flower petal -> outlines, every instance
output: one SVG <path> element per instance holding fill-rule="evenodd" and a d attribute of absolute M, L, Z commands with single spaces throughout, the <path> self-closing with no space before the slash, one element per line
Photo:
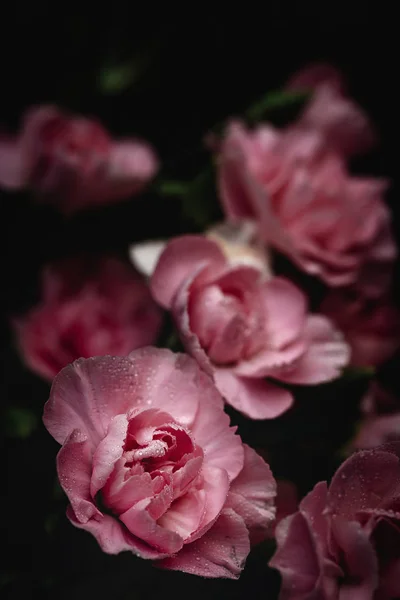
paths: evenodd
<path fill-rule="evenodd" d="M 78 430 L 74 430 L 68 438 L 63 446 L 60 450 L 57 456 L 57 470 L 60 483 L 65 492 L 70 500 L 71 506 L 79 522 L 85 523 L 93 517 L 97 517 L 101 515 L 100 511 L 96 507 L 90 492 L 91 462 L 92 457 L 90 444 L 85 435 Z"/>
<path fill-rule="evenodd" d="M 225 258 L 218 244 L 202 236 L 188 235 L 176 238 L 169 242 L 164 251 L 161 255 L 151 279 L 150 285 L 154 298 L 164 307 L 169 308 L 177 292 L 186 279 L 192 275 L 200 266 L 210 264 L 214 267 L 221 267 L 226 263 Z"/>
<path fill-rule="evenodd" d="M 242 518 L 236 514 L 233 510 L 225 509 L 211 529 L 201 538 L 185 546 L 176 556 L 165 559 L 158 564 L 163 568 L 184 571 L 184 572 L 205 577 L 215 578 L 220 577 L 225 578 L 238 579 L 250 549 L 248 532 Z"/>
<path fill-rule="evenodd" d="M 293 398 L 290 392 L 264 379 L 253 379 L 236 376 L 233 372 L 227 369 L 218 369 L 215 373 L 215 378 L 217 386 L 219 390 L 229 404 L 245 415 L 253 419 L 262 419 L 275 418 L 290 408 L 293 402 Z"/>
<path fill-rule="evenodd" d="M 183 355 L 175 355 L 168 350 L 149 347 L 135 351 L 127 357 L 98 357 L 78 360 L 61 371 L 54 380 L 49 399 L 45 406 L 43 419 L 48 430 L 61 444 L 76 427 L 87 433 L 90 440 L 96 446 L 106 435 L 109 423 L 114 416 L 125 413 L 134 408 L 138 409 L 159 407 L 172 414 L 179 423 L 185 426 L 190 425 L 196 413 L 198 403 L 202 397 L 202 384 L 206 388 L 212 387 L 201 373 L 199 368 L 193 360 Z"/>
<path fill-rule="evenodd" d="M 350 357 L 350 352 L 349 347 L 339 332 L 335 330 L 329 320 L 324 317 L 317 315 L 308 316 L 307 331 L 307 335 L 309 338 L 309 348 L 304 354 L 296 363 L 294 368 L 279 374 L 273 375 L 278 379 L 285 382 L 295 384 L 316 384 L 328 381 L 339 377 L 341 370 L 349 363 Z"/>
<path fill-rule="evenodd" d="M 276 483 L 269 467 L 264 461 L 253 449 L 244 444 L 245 457 L 243 469 L 238 476 L 233 482 L 230 489 L 228 504 L 234 511 L 242 517 L 249 531 L 251 543 L 257 543 L 265 538 L 275 516 Z"/>
<path fill-rule="evenodd" d="M 139 556 L 145 559 L 159 559 L 167 555 L 151 547 L 129 533 L 125 526 L 112 516 L 107 515 L 103 515 L 97 519 L 92 519 L 84 523 L 79 522 L 74 515 L 73 510 L 69 507 L 67 511 L 67 516 L 72 524 L 91 533 L 97 540 L 102 550 L 109 554 L 117 554 L 123 551 L 130 551 Z"/>
<path fill-rule="evenodd" d="M 130 246 L 129 251 L 130 260 L 138 271 L 148 277 L 152 277 L 159 259 L 168 242 L 161 240 L 158 241 L 149 241 L 136 244 Z"/>

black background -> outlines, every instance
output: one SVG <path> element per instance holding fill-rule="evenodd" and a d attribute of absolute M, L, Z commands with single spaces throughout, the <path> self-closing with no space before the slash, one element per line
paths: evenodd
<path fill-rule="evenodd" d="M 365 173 L 396 178 L 398 159 L 398 77 L 396 16 L 382 4 L 301 3 L 258 6 L 247 3 L 234 9 L 232 3 L 223 10 L 197 3 L 179 10 L 149 2 L 144 11 L 133 3 L 111 2 L 107 6 L 39 3 L 17 3 L 2 11 L 0 45 L 0 123 L 11 131 L 16 130 L 23 110 L 34 103 L 52 102 L 81 113 L 97 116 L 114 135 L 140 134 L 156 146 L 168 176 L 192 176 L 207 159 L 200 142 L 206 130 L 230 114 L 239 114 L 261 95 L 282 85 L 290 74 L 308 62 L 329 61 L 340 68 L 348 80 L 352 94 L 367 111 L 381 134 L 381 147 L 355 165 Z M 253 552 L 239 581 L 210 581 L 178 573 L 163 572 L 125 553 L 115 558 L 102 554 L 93 538 L 71 526 L 62 514 L 64 499 L 54 492 L 56 445 L 42 426 L 26 441 L 3 436 L 1 446 L 1 486 L 4 491 L 0 516 L 3 557 L 1 561 L 1 598 L 111 598 L 116 599 L 151 598 L 167 594 L 172 597 L 245 598 L 275 598 L 279 577 L 266 568 L 268 547 Z M 1 284 L 4 308 L 1 324 L 1 406 L 28 407 L 40 414 L 49 387 L 22 366 L 12 346 L 8 322 L 10 314 L 21 312 L 37 299 L 37 273 L 46 260 L 84 250 L 125 250 L 129 241 L 178 233 L 186 227 L 173 200 L 161 201 L 150 193 L 134 201 L 77 216 L 67 221 L 50 209 L 34 207 L 27 194 L 1 193 Z M 354 419 L 355 401 L 336 387 L 322 403 L 311 400 L 304 409 L 286 419 L 291 436 L 275 440 L 275 474 L 294 478 L 303 493 L 316 481 L 331 475 L 333 447 L 340 448 Z M 98 89 L 99 70 L 110 60 L 122 62 L 133 58 L 143 66 L 135 83 L 119 95 L 106 95 Z M 259 445 L 271 434 L 269 426 L 243 424 L 243 435 Z M 396 224 L 400 217 L 394 180 L 389 197 Z M 305 436 L 301 424 L 312 422 L 312 433 Z"/>

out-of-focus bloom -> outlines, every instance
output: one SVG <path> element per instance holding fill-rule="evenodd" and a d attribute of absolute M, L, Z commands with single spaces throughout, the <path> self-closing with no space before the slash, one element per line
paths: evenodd
<path fill-rule="evenodd" d="M 369 385 L 367 392 L 362 400 L 361 407 L 362 411 L 365 416 L 372 416 L 380 414 L 390 413 L 395 411 L 399 408 L 399 402 L 393 392 L 382 385 L 379 381 L 374 379 Z"/>
<path fill-rule="evenodd" d="M 172 311 L 180 334 L 187 350 L 214 379 L 219 390 L 228 402 L 247 416 L 257 419 L 274 418 L 289 408 L 293 400 L 291 392 L 266 378 L 293 384 L 316 384 L 336 378 L 349 359 L 347 345 L 326 317 L 308 314 L 305 295 L 286 279 L 270 277 L 269 272 L 248 263 L 248 254 L 244 253 L 244 264 L 240 263 L 237 254 L 223 253 L 221 244 L 201 236 L 183 236 L 170 241 L 159 260 L 150 282 L 153 297 L 163 306 Z"/>
<path fill-rule="evenodd" d="M 355 366 L 379 366 L 390 358 L 400 346 L 400 314 L 388 298 L 381 298 L 377 300 L 371 300 L 365 299 L 349 290 L 344 289 L 330 292 L 321 306 L 321 312 L 330 318 L 343 333 L 351 348 L 351 363 Z"/>
<path fill-rule="evenodd" d="M 31 369 L 47 379 L 51 379 L 65 366 L 78 358 L 109 354 L 123 356 L 135 349 L 154 342 L 160 329 L 162 318 L 160 309 L 152 299 L 147 285 L 131 266 L 115 258 L 90 259 L 83 257 L 64 261 L 50 265 L 44 269 L 42 274 L 40 302 L 23 316 L 12 320 L 22 358 Z"/>
<path fill-rule="evenodd" d="M 351 445 L 354 449 L 361 449 L 372 448 L 396 440 L 400 441 L 400 401 L 393 393 L 385 388 L 376 380 L 372 381 L 364 398 L 361 406 L 364 416 L 359 425 L 358 431 Z"/>
<path fill-rule="evenodd" d="M 137 350 L 126 357 L 100 357 L 78 361 L 67 367 L 55 378 L 44 414 L 44 424 L 62 447 L 56 460 L 60 482 L 70 501 L 67 515 L 73 524 L 93 534 L 104 551 L 113 554 L 126 550 L 145 558 L 159 561 L 160 566 L 207 577 L 238 578 L 251 546 L 266 537 L 275 513 L 276 484 L 267 464 L 235 434 L 223 409 L 223 401 L 212 381 L 189 356 L 149 347 Z"/>
<path fill-rule="evenodd" d="M 330 286 L 335 287 L 356 283 L 368 295 L 382 294 L 382 287 L 387 284 L 382 275 L 390 276 L 390 267 L 396 255 L 396 249 L 390 229 L 390 215 L 382 196 L 387 186 L 386 181 L 370 178 L 350 177 L 340 156 L 334 153 L 317 130 L 300 127 L 293 127 L 280 131 L 268 125 L 261 125 L 250 131 L 241 122 L 231 122 L 219 147 L 219 191 L 226 217 L 233 222 L 251 218 L 257 223 L 259 235 L 264 242 L 272 245 L 295 261 L 304 271 L 319 277 Z"/>
<path fill-rule="evenodd" d="M 295 74 L 289 81 L 286 87 L 290 90 L 309 90 L 313 92 L 310 100 L 307 104 L 296 125 L 311 130 L 315 130 L 325 138 L 326 143 L 340 154 L 347 156 L 367 151 L 373 146 L 376 137 L 368 117 L 360 107 L 351 99 L 347 96 L 344 82 L 340 73 L 333 66 L 320 63 L 309 66 Z"/>
<path fill-rule="evenodd" d="M 252 266 L 261 270 L 266 275 L 272 276 L 272 272 L 269 255 L 265 247 L 260 242 L 257 235 L 257 229 L 254 222 L 244 220 L 239 223 L 232 223 L 227 221 L 213 226 L 205 232 L 205 236 L 214 241 L 218 244 L 232 266 L 236 264 Z"/>
<path fill-rule="evenodd" d="M 353 448 L 360 449 L 373 448 L 381 445 L 385 443 L 395 441 L 395 440 L 400 441 L 400 411 L 392 414 L 385 414 L 369 417 L 368 417 L 361 422 L 358 432 L 352 444 Z"/>
<path fill-rule="evenodd" d="M 400 467 L 399 462 L 400 444 L 390 444 L 373 450 L 357 452 L 344 462 L 334 476 L 329 487 L 322 481 L 301 501 L 298 512 L 281 521 L 276 530 L 278 549 L 269 564 L 280 571 L 282 578 L 281 600 L 373 600 L 392 600 L 400 596 Z"/>
<path fill-rule="evenodd" d="M 69 214 L 75 211 L 121 200 L 139 192 L 154 176 L 158 168 L 158 161 L 151 147 L 145 142 L 133 139 L 113 140 L 99 122 L 95 120 L 67 114 L 52 106 L 46 105 L 28 110 L 24 117 L 20 133 L 15 137 L 0 136 L 0 185 L 12 189 L 32 188 L 37 194 L 39 201 L 53 204 L 65 213 Z"/>
<path fill-rule="evenodd" d="M 256 224 L 252 221 L 243 221 L 235 223 L 226 221 L 212 226 L 204 232 L 204 235 L 217 243 L 232 265 L 237 263 L 242 265 L 246 264 L 260 269 L 266 274 L 272 274 L 269 254 L 265 247 L 258 238 Z M 152 275 L 159 259 L 169 240 L 150 240 L 144 242 L 140 242 L 132 245 L 129 250 L 131 262 L 138 271 L 148 277 Z"/>

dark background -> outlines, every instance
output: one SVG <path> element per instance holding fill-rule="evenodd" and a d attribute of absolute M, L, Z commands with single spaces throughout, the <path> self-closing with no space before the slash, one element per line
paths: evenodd
<path fill-rule="evenodd" d="M 139 134 L 155 145 L 168 178 L 191 177 L 207 162 L 207 153 L 202 149 L 201 138 L 213 125 L 231 114 L 240 114 L 261 95 L 282 85 L 290 74 L 308 62 L 329 61 L 340 68 L 348 80 L 352 96 L 366 109 L 379 130 L 382 144 L 371 155 L 358 161 L 354 167 L 370 174 L 395 178 L 398 161 L 398 108 L 395 15 L 379 2 L 371 6 L 339 3 L 266 5 L 263 11 L 247 3 L 234 10 L 231 4 L 219 12 L 200 3 L 178 10 L 149 2 L 145 11 L 132 3 L 112 2 L 104 7 L 67 4 L 19 3 L 2 11 L 0 43 L 0 124 L 12 131 L 17 129 L 22 112 L 33 103 L 51 103 L 99 118 L 115 136 Z M 212 598 L 275 598 L 279 577 L 266 569 L 268 546 L 254 551 L 239 581 L 210 581 L 183 574 L 161 571 L 125 553 L 115 558 L 103 554 L 89 535 L 72 527 L 63 515 L 64 499 L 55 486 L 54 458 L 58 447 L 40 424 L 30 437 L 22 439 L 3 434 L 1 444 L 1 487 L 4 492 L 0 516 L 3 556 L 0 570 L 1 598 L 107 598 L 120 599 L 149 598 L 167 594 L 173 597 Z M 35 207 L 27 194 L 1 193 L 1 268 L 3 310 L 1 325 L 1 410 L 11 406 L 28 408 L 39 416 L 49 387 L 23 367 L 14 351 L 8 325 L 9 315 L 23 311 L 37 299 L 37 272 L 48 259 L 85 250 L 125 250 L 130 241 L 179 233 L 186 228 L 176 202 L 146 194 L 143 198 L 65 220 L 52 209 Z M 274 474 L 294 479 L 304 494 L 316 481 L 330 476 L 339 450 L 351 429 L 363 383 L 355 382 L 346 395 L 339 386 L 331 389 L 323 404 L 313 399 L 282 421 L 283 436 L 268 424 L 243 424 L 243 436 L 258 446 L 272 445 Z M 134 65 L 136 76 L 120 93 L 104 93 L 104 67 L 127 63 Z M 389 196 L 396 224 L 400 217 L 394 184 Z"/>

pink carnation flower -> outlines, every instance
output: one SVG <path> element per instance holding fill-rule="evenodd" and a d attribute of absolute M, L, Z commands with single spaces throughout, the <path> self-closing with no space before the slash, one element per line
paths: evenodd
<path fill-rule="evenodd" d="M 78 358 L 109 354 L 124 356 L 136 348 L 153 343 L 156 339 L 161 326 L 162 316 L 160 309 L 152 299 L 146 283 L 129 265 L 115 258 L 82 259 L 71 259 L 47 266 L 42 273 L 40 302 L 23 316 L 12 320 L 21 357 L 31 369 L 43 377 L 50 380 L 66 365 Z"/>
<path fill-rule="evenodd" d="M 292 394 L 275 382 L 285 382 L 293 384 L 316 384 L 336 378 L 348 361 L 348 349 L 341 336 L 326 317 L 308 314 L 304 294 L 287 280 L 272 276 L 254 261 L 254 255 L 245 253 L 241 264 L 237 253 L 228 248 L 226 257 L 220 244 L 203 236 L 184 236 L 172 240 L 161 255 L 150 281 L 150 286 L 154 297 L 163 306 L 172 311 L 180 334 L 187 350 L 214 379 L 219 390 L 229 404 L 251 418 L 257 419 L 274 418 L 288 409 L 293 401 Z"/>
<path fill-rule="evenodd" d="M 332 65 L 318 63 L 309 66 L 300 71 L 290 78 L 285 89 L 312 91 L 311 98 L 299 118 L 297 126 L 316 131 L 323 136 L 327 144 L 341 155 L 348 156 L 369 150 L 375 143 L 376 135 L 366 114 L 346 93 L 345 84 L 341 75 Z"/>
<path fill-rule="evenodd" d="M 22 128 L 18 136 L 12 137 L 0 136 L 0 185 L 12 189 L 31 188 L 36 192 L 41 202 L 52 203 L 65 213 L 69 214 L 81 209 L 88 208 L 121 200 L 139 192 L 154 176 L 158 168 L 158 161 L 151 147 L 143 141 L 132 139 L 113 141 L 101 124 L 92 119 L 67 114 L 52 106 L 42 106 L 30 109 L 24 116 Z"/>
<path fill-rule="evenodd" d="M 56 376 L 44 413 L 44 424 L 62 447 L 56 460 L 60 482 L 70 501 L 67 515 L 73 524 L 93 534 L 104 551 L 113 555 L 126 550 L 144 558 L 158 561 L 159 566 L 207 577 L 238 578 L 252 544 L 266 537 L 275 513 L 276 484 L 268 466 L 252 449 L 244 445 L 223 410 L 223 401 L 212 381 L 189 356 L 149 347 L 138 350 L 123 358 L 108 356 L 76 361 Z"/>
<path fill-rule="evenodd" d="M 400 314 L 388 297 L 383 297 L 376 300 L 368 300 L 349 290 L 344 289 L 330 292 L 322 304 L 321 311 L 332 320 L 343 333 L 351 348 L 351 364 L 358 367 L 367 366 L 379 366 L 391 357 L 400 346 Z"/>
<path fill-rule="evenodd" d="M 280 571 L 282 578 L 281 600 L 393 600 L 400 596 L 400 466 L 399 462 L 400 444 L 392 444 L 372 450 L 355 453 L 341 465 L 328 487 L 326 482 L 320 482 L 300 503 L 299 511 L 281 521 L 276 530 L 278 549 L 269 564 Z"/>
<path fill-rule="evenodd" d="M 250 131 L 241 122 L 233 122 L 227 129 L 218 154 L 218 176 L 220 196 L 226 216 L 230 220 L 252 219 L 256 222 L 261 239 L 288 256 L 307 272 L 321 278 L 328 286 L 335 287 L 357 283 L 368 295 L 381 294 L 390 276 L 390 268 L 396 255 L 396 249 L 390 227 L 390 215 L 382 197 L 387 185 L 385 181 L 371 178 L 349 176 L 342 158 L 328 146 L 324 137 L 315 129 L 296 126 L 280 131 L 269 125 L 261 125 Z"/>

